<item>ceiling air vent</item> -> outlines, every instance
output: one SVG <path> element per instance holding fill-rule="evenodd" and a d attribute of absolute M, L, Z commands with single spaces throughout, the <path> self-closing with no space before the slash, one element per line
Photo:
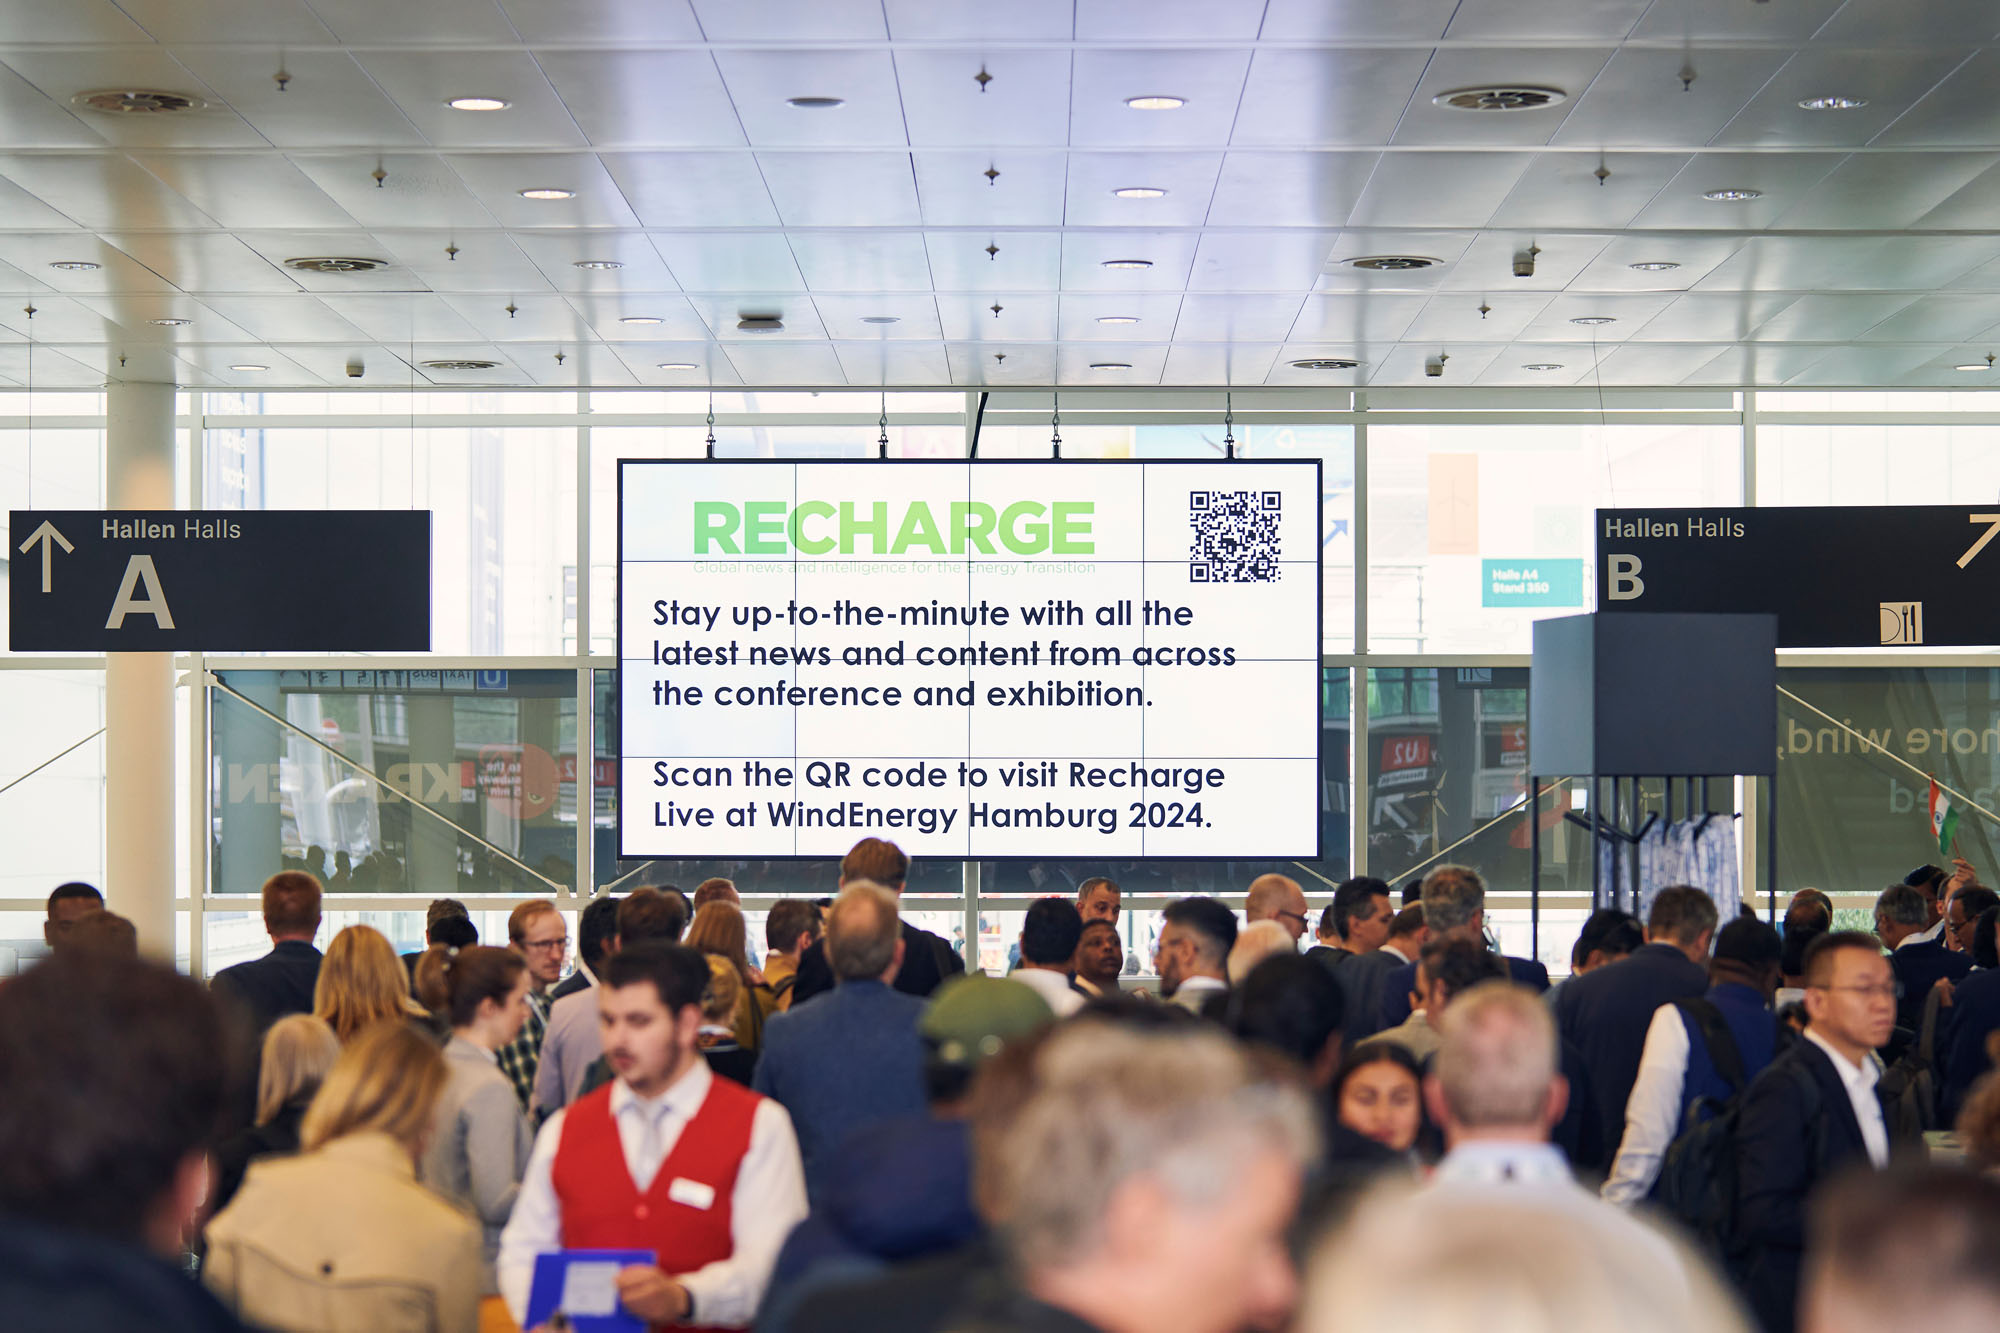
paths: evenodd
<path fill-rule="evenodd" d="M 751 315 L 745 314 L 740 317 L 736 327 L 739 332 L 748 333 L 766 333 L 783 331 L 784 325 L 781 317 L 769 315 Z"/>
<path fill-rule="evenodd" d="M 172 114 L 203 110 L 208 105 L 203 99 L 186 94 L 155 90 L 105 89 L 82 92 L 72 97 L 72 104 L 78 107 L 109 114 Z"/>
<path fill-rule="evenodd" d="M 427 370 L 450 371 L 482 371 L 496 368 L 499 363 L 490 360 L 470 359 L 435 359 L 421 362 L 421 366 Z"/>
<path fill-rule="evenodd" d="M 1504 85 L 1458 89 L 1438 94 L 1431 99 L 1435 105 L 1445 109 L 1481 112 L 1509 112 L 1535 110 L 1556 105 L 1568 100 L 1565 91 L 1549 87 L 1522 85 Z"/>
<path fill-rule="evenodd" d="M 372 272 L 387 266 L 388 261 L 374 258 L 341 256 L 294 257 L 284 261 L 284 266 L 292 270 L 332 274 L 347 274 Z"/>
<path fill-rule="evenodd" d="M 1290 365 L 1296 369 L 1319 371 L 1342 371 L 1358 369 L 1361 363 L 1357 360 L 1342 358 L 1317 358 L 1291 361 Z"/>
<path fill-rule="evenodd" d="M 1440 261 L 1434 258 L 1410 255 L 1381 255 L 1363 257 L 1344 261 L 1348 266 L 1362 270 L 1398 272 L 1425 269 L 1438 265 Z"/>

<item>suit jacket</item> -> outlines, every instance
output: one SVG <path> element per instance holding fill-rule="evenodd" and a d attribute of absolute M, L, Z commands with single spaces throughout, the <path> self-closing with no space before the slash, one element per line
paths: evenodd
<path fill-rule="evenodd" d="M 1938 1049 L 1943 1067 L 1940 1099 L 1944 1125 L 1953 1124 L 1972 1085 L 1991 1068 L 1986 1049 L 1987 1036 L 2000 1028 L 2000 970 L 1982 970 L 1970 975 L 1956 987 L 1951 1008 L 1944 1011 L 1946 1027 L 1939 1035 Z"/>
<path fill-rule="evenodd" d="M 591 978 L 579 967 L 555 986 L 550 992 L 551 1002 L 589 988 L 592 984 Z"/>
<path fill-rule="evenodd" d="M 1597 1143 L 1601 1159 L 1582 1164 L 1606 1172 L 1624 1131 L 1627 1106 L 1655 1010 L 1662 1004 L 1706 994 L 1709 984 L 1706 968 L 1669 944 L 1650 942 L 1626 958 L 1570 980 L 1556 1006 L 1556 1017 L 1563 1039 L 1574 1045 L 1584 1062 L 1600 1121 Z"/>
<path fill-rule="evenodd" d="M 927 1108 L 924 1074 L 925 1049 L 917 1028 L 925 1004 L 875 980 L 845 981 L 827 993 L 795 1005 L 770 1019 L 753 1081 L 753 1089 L 780 1102 L 790 1114 L 797 1135 L 808 1193 L 817 1208 L 838 1149 L 852 1131 L 891 1116 L 924 1114 Z"/>
<path fill-rule="evenodd" d="M 292 1013 L 310 1013 L 322 956 L 319 950 L 306 941 L 281 941 L 264 957 L 229 967 L 218 973 L 211 982 L 211 990 L 251 1015 L 259 1036 L 279 1019 Z"/>
<path fill-rule="evenodd" d="M 921 998 L 930 996 L 948 977 L 964 973 L 964 962 L 941 937 L 905 922 L 900 923 L 905 949 L 904 961 L 894 983 L 894 990 Z M 823 937 L 802 951 L 791 996 L 790 1007 L 796 1008 L 807 1000 L 834 988 L 834 979 L 826 960 Z"/>
<path fill-rule="evenodd" d="M 1341 985 L 1345 1004 L 1343 1015 L 1343 1037 L 1348 1047 L 1383 1029 L 1377 1022 L 1382 989 L 1389 975 L 1407 966 L 1397 954 L 1380 949 L 1366 953 L 1348 956 L 1334 972 Z"/>
<path fill-rule="evenodd" d="M 1898 1002 L 1898 1025 L 1914 1035 L 1920 1030 L 1926 999 L 1938 980 L 1949 978 L 1956 984 L 1972 972 L 1972 962 L 1969 955 L 1948 950 L 1941 939 L 1906 944 L 1890 953 L 1889 962 L 1903 993 Z"/>
<path fill-rule="evenodd" d="M 1818 1185 L 1850 1164 L 1868 1161 L 1865 1141 L 1846 1090 L 1830 1058 L 1813 1042 L 1799 1040 L 1752 1081 L 1741 1107 L 1735 1144 L 1737 1171 L 1737 1243 L 1743 1254 L 1743 1290 L 1765 1333 L 1793 1333 L 1808 1199 Z"/>
<path fill-rule="evenodd" d="M 1378 1031 L 1399 1025 L 1407 1018 L 1411 1010 L 1409 995 L 1415 989 L 1418 965 L 1413 962 L 1399 966 L 1383 978 L 1377 991 L 1374 1022 Z M 1546 967 L 1538 962 L 1501 955 L 1511 980 L 1540 993 L 1548 990 L 1549 980 Z"/>

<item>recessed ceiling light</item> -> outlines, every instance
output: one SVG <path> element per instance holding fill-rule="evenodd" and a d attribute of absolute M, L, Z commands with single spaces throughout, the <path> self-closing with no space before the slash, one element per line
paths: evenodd
<path fill-rule="evenodd" d="M 1457 89 L 1435 95 L 1432 99 L 1434 105 L 1444 109 L 1480 112 L 1513 112 L 1536 110 L 1565 102 L 1568 96 L 1563 90 L 1544 86 L 1518 85 L 1500 85 Z"/>
<path fill-rule="evenodd" d="M 1166 189 L 1155 187 L 1135 187 L 1116 188 L 1111 193 L 1116 197 L 1126 199 L 1152 199 L 1162 197 L 1167 193 Z"/>
<path fill-rule="evenodd" d="M 1125 99 L 1125 106 L 1138 110 L 1165 110 L 1178 109 L 1186 105 L 1186 99 L 1177 96 L 1165 95 L 1144 95 Z"/>
<path fill-rule="evenodd" d="M 268 366 L 247 363 L 233 364 L 228 367 L 232 372 L 260 372 L 268 370 Z"/>
<path fill-rule="evenodd" d="M 1527 363 L 1520 366 L 1523 370 L 1533 372 L 1551 372 L 1561 370 L 1564 366 L 1560 363 Z"/>
<path fill-rule="evenodd" d="M 1678 262 L 1668 261 L 1645 261 L 1633 263 L 1627 266 L 1631 269 L 1643 272 L 1661 272 L 1675 270 L 1682 266 Z"/>
<path fill-rule="evenodd" d="M 1116 259 L 1103 261 L 1100 266 L 1114 270 L 1139 270 L 1150 269 L 1153 265 L 1153 261 L 1141 259 Z"/>
<path fill-rule="evenodd" d="M 574 197 L 575 191 L 556 187 L 533 187 L 519 190 L 519 195 L 530 200 L 543 201 L 551 201 L 566 200 Z"/>
<path fill-rule="evenodd" d="M 1572 317 L 1568 322 L 1577 325 L 1594 327 L 1607 325 L 1617 322 L 1614 317 L 1602 316 Z"/>
<path fill-rule="evenodd" d="M 466 96 L 451 99 L 445 104 L 452 109 L 473 112 L 495 111 L 509 108 L 511 103 L 504 99 L 480 96 Z"/>
<path fill-rule="evenodd" d="M 1434 258 L 1412 255 L 1378 255 L 1354 258 L 1343 262 L 1349 266 L 1368 271 L 1404 271 L 1419 270 L 1435 266 L 1440 262 Z"/>
<path fill-rule="evenodd" d="M 80 260 L 70 260 L 66 261 L 53 261 L 48 265 L 53 269 L 62 271 L 79 272 L 98 270 L 101 266 L 96 262 Z"/>
<path fill-rule="evenodd" d="M 1357 369 L 1361 363 L 1357 360 L 1345 358 L 1314 358 L 1291 361 L 1290 365 L 1294 368 L 1306 370 L 1333 371 L 1340 371 Z"/>
<path fill-rule="evenodd" d="M 190 325 L 191 320 L 187 318 L 172 317 L 148 319 L 149 324 L 162 327 L 178 327 Z"/>
<path fill-rule="evenodd" d="M 427 360 L 420 363 L 423 368 L 444 371 L 477 371 L 495 369 L 499 363 L 491 360 L 464 358 L 448 358 Z"/>
<path fill-rule="evenodd" d="M 658 325 L 664 322 L 661 317 L 635 315 L 621 317 L 619 323 L 627 325 L 643 326 L 648 325 Z"/>
<path fill-rule="evenodd" d="M 1709 201 L 1730 203 L 1751 201 L 1762 197 L 1762 191 L 1748 188 L 1725 188 L 1705 192 L 1703 198 Z"/>
<path fill-rule="evenodd" d="M 1104 362 L 1100 363 L 1091 363 L 1089 367 L 1092 370 L 1128 370 L 1132 368 L 1131 363 L 1113 362 Z"/>
<path fill-rule="evenodd" d="M 1139 318 L 1131 316 L 1098 316 L 1096 322 L 1101 325 L 1132 325 L 1140 322 Z"/>
<path fill-rule="evenodd" d="M 1954 367 L 1957 372 L 1986 372 L 1993 369 L 1995 357 L 1990 353 L 1984 362 L 1959 364 Z"/>
<path fill-rule="evenodd" d="M 826 96 L 801 96 L 786 99 L 788 105 L 798 109 L 817 110 L 835 109 L 844 105 L 844 98 Z"/>
<path fill-rule="evenodd" d="M 900 317 L 878 315 L 861 317 L 861 323 L 873 325 L 890 325 L 900 322 Z"/>
<path fill-rule="evenodd" d="M 669 363 L 659 363 L 658 368 L 662 370 L 675 371 L 693 370 L 698 368 L 697 363 L 675 362 Z"/>
<path fill-rule="evenodd" d="M 1864 108 L 1869 104 L 1868 99 L 1850 97 L 1839 95 L 1822 95 L 1799 100 L 1797 104 L 1799 108 L 1814 111 L 1840 111 Z"/>
<path fill-rule="evenodd" d="M 620 269 L 625 266 L 622 261 L 602 259 L 572 261 L 572 266 L 582 270 L 597 271 L 601 270 L 605 271 Z"/>

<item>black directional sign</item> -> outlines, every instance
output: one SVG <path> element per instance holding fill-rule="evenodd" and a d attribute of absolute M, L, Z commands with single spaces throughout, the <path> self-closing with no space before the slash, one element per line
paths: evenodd
<path fill-rule="evenodd" d="M 2000 504 L 1976 506 L 1782 507 L 1777 508 L 1598 510 L 1596 516 L 1598 610 L 1608 612 L 1775 613 L 1779 647 L 1987 646 L 2000 642 Z"/>
<path fill-rule="evenodd" d="M 8 560 L 11 650 L 18 652 L 141 651 L 424 651 L 430 648 L 430 512 L 424 511 L 24 511 L 12 511 Z"/>

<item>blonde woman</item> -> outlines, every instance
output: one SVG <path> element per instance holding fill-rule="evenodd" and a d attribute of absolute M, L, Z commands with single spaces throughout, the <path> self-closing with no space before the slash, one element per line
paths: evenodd
<path fill-rule="evenodd" d="M 210 1223 L 204 1281 L 244 1321 L 280 1333 L 351 1329 L 380 1333 L 474 1333 L 479 1320 L 480 1230 L 475 1221 L 416 1182 L 416 1166 L 448 1078 L 444 1057 L 431 1040 L 398 1017 L 352 1035 L 304 1118 L 301 1155 L 254 1164 L 234 1202 Z"/>
<path fill-rule="evenodd" d="M 386 937 L 368 926 L 356 925 L 341 929 L 328 946 L 315 984 L 313 1015 L 327 1022 L 343 1046 L 362 1030 L 385 1020 L 424 1022 L 428 1015 L 409 997 L 409 976 Z"/>
<path fill-rule="evenodd" d="M 761 1044 L 763 1022 L 762 1013 L 754 998 L 753 988 L 762 982 L 762 976 L 749 967 L 747 960 L 747 926 L 740 908 L 731 902 L 716 900 L 703 904 L 696 912 L 682 943 L 706 955 L 723 959 L 731 965 L 741 983 L 730 1025 L 738 1045 L 754 1056 Z"/>
<path fill-rule="evenodd" d="M 293 1153 L 299 1149 L 301 1126 L 308 1106 L 340 1054 L 340 1044 L 327 1023 L 310 1015 L 292 1014 L 275 1023 L 264 1038 L 259 1069 L 257 1103 L 254 1123 L 223 1141 L 215 1151 L 217 1183 L 211 1208 L 218 1213 L 226 1207 L 241 1186 L 247 1166 L 257 1158 Z"/>

